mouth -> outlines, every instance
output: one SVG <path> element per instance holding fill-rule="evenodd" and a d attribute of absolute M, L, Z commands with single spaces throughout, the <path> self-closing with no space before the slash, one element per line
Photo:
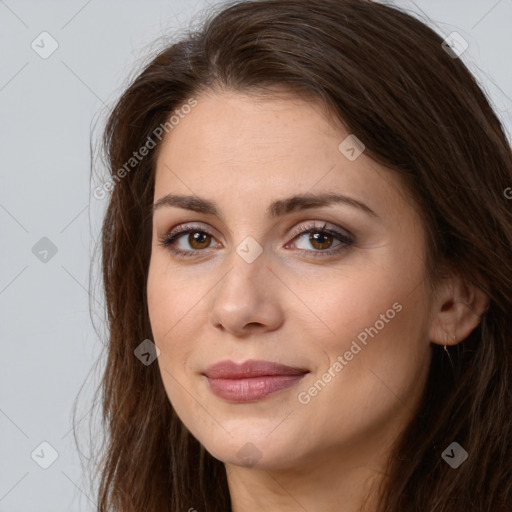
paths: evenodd
<path fill-rule="evenodd" d="M 260 400 L 278 391 L 289 388 L 294 385 L 310 372 L 308 369 L 284 365 L 262 360 L 250 360 L 240 364 L 227 360 L 208 367 L 203 374 L 207 378 L 210 391 L 217 396 L 225 400 L 233 402 L 246 402 Z"/>

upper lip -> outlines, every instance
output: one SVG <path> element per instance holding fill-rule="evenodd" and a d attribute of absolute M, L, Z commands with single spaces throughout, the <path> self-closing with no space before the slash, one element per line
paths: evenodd
<path fill-rule="evenodd" d="M 242 363 L 238 364 L 230 360 L 225 360 L 210 366 L 204 371 L 204 375 L 210 378 L 239 379 L 252 377 L 265 376 L 288 375 L 300 375 L 310 372 L 307 369 L 289 366 L 264 360 L 249 360 Z"/>

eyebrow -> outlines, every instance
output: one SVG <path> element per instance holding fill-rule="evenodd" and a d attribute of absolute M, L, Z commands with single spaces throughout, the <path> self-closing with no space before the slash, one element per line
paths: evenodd
<path fill-rule="evenodd" d="M 328 206 L 335 204 L 344 204 L 360 210 L 376 218 L 381 219 L 373 210 L 364 203 L 356 199 L 345 195 L 334 193 L 306 193 L 291 196 L 287 198 L 274 201 L 267 209 L 267 216 L 274 218 L 280 217 L 296 211 L 319 207 Z M 153 204 L 153 212 L 163 207 L 176 207 L 214 216 L 221 217 L 218 205 L 213 201 L 195 196 L 167 194 Z"/>

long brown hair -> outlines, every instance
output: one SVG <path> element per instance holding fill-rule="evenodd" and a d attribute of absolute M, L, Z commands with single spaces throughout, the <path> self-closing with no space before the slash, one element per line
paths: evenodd
<path fill-rule="evenodd" d="M 512 186 L 512 153 L 503 128 L 485 96 L 462 61 L 442 47 L 443 38 L 415 18 L 391 6 L 362 0 L 260 0 L 234 3 L 210 14 L 197 31 L 192 31 L 160 52 L 132 82 L 110 113 L 103 140 L 110 171 L 111 191 L 102 229 L 102 273 L 108 321 L 107 358 L 101 388 L 106 441 L 102 456 L 98 508 L 101 512 L 230 511 L 230 501 L 224 464 L 210 455 L 179 420 L 166 396 L 157 364 L 145 366 L 134 356 L 134 348 L 152 335 L 147 306 L 146 287 L 152 235 L 151 212 L 157 144 L 143 159 L 130 161 L 134 154 L 169 120 L 174 111 L 204 91 L 221 89 L 249 93 L 285 86 L 296 97 L 315 98 L 365 144 L 367 155 L 398 173 L 422 216 L 428 237 L 427 271 L 433 284 L 447 272 L 456 273 L 488 294 L 489 306 L 477 328 L 463 341 L 449 350 L 451 364 L 441 346 L 432 346 L 432 362 L 424 396 L 414 419 L 400 435 L 390 459 L 380 499 L 380 512 L 511 512 L 512 503 L 512 202 L 505 191 Z M 469 453 L 469 459 L 455 471 L 440 456 L 454 440 Z"/>

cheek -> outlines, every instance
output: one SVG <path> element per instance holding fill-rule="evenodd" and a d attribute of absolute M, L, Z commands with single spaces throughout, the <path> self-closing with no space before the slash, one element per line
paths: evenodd
<path fill-rule="evenodd" d="M 181 292 L 182 288 L 161 266 L 152 261 L 148 277 L 147 292 L 148 308 L 154 343 L 159 347 L 160 353 L 157 361 L 165 390 L 170 402 L 182 421 L 187 421 L 182 411 L 186 411 L 192 406 L 186 402 L 186 394 L 183 390 L 187 387 L 185 382 L 186 376 L 185 368 L 190 353 L 193 349 L 193 337 L 188 337 L 184 329 L 187 323 L 187 312 L 192 308 Z M 190 343 L 184 343 L 184 339 L 190 339 Z"/>
<path fill-rule="evenodd" d="M 147 286 L 147 293 L 148 309 L 153 335 L 156 339 L 155 341 L 160 345 L 163 340 L 166 330 L 170 329 L 175 319 L 176 310 L 173 298 L 175 294 L 171 280 L 166 277 L 160 270 L 159 265 L 152 261 L 149 270 Z"/>
<path fill-rule="evenodd" d="M 304 301 L 315 318 L 309 318 L 309 322 L 305 324 L 316 329 L 321 328 L 322 338 L 335 348 L 340 344 L 340 340 L 350 340 L 377 322 L 379 330 L 387 329 L 388 325 L 399 322 L 404 315 L 397 311 L 403 303 L 409 289 L 406 281 L 398 279 L 394 280 L 390 278 L 390 272 L 382 269 L 376 270 L 370 266 L 358 268 L 352 268 L 342 273 L 334 272 L 329 276 L 318 276 L 314 279 L 303 280 L 303 286 L 296 290 L 299 297 L 305 297 Z M 384 321 L 380 318 L 384 314 Z"/>
<path fill-rule="evenodd" d="M 314 341 L 313 349 L 318 365 L 316 375 L 305 386 L 301 387 L 299 400 L 313 416 L 319 418 L 328 417 L 330 424 L 329 430 L 335 438 L 337 432 L 348 431 L 363 433 L 373 426 L 383 424 L 392 417 L 404 414 L 413 407 L 422 391 L 427 374 L 430 353 L 427 335 L 425 304 L 426 297 L 424 289 L 420 286 L 411 293 L 412 281 L 390 280 L 388 274 L 379 279 L 373 274 L 369 280 L 362 279 L 351 281 L 345 280 L 343 287 L 331 285 L 324 299 L 317 299 L 315 305 L 330 330 L 325 329 L 316 321 L 317 335 L 306 321 L 301 327 L 308 331 L 307 338 Z"/>
<path fill-rule="evenodd" d="M 200 322 L 194 321 L 194 310 L 199 306 L 198 302 L 203 295 L 196 285 L 187 289 L 186 283 L 181 283 L 175 276 L 171 278 L 172 274 L 159 273 L 154 266 L 148 277 L 148 306 L 151 326 L 155 343 L 161 351 L 157 361 L 164 388 L 168 398 L 175 412 L 182 422 L 196 439 L 202 439 L 201 435 L 206 431 L 212 430 L 201 406 L 201 401 L 194 398 L 196 393 L 191 386 L 191 370 L 190 362 L 201 348 L 201 337 L 197 326 Z"/>
<path fill-rule="evenodd" d="M 191 293 L 183 293 L 184 290 L 189 291 L 185 283 L 181 283 L 167 270 L 162 262 L 152 260 L 149 270 L 147 288 L 147 296 L 149 316 L 154 340 L 161 352 L 158 361 L 162 370 L 166 369 L 169 373 L 174 374 L 183 365 L 186 358 L 185 349 L 191 350 L 193 346 L 193 336 L 187 336 L 186 329 L 189 315 L 193 314 L 193 307 L 198 299 L 194 296 L 199 292 Z M 164 382 L 170 377 L 162 371 Z M 186 344 L 179 340 L 189 339 L 191 341 Z"/>
<path fill-rule="evenodd" d="M 201 281 L 173 270 L 164 256 L 159 255 L 151 260 L 149 269 L 147 287 L 148 307 L 151 324 L 154 336 L 160 339 L 161 343 L 166 343 L 168 338 L 172 338 L 174 333 L 182 327 L 182 321 L 195 314 L 195 306 L 205 296 L 206 290 L 201 285 Z"/>
<path fill-rule="evenodd" d="M 311 322 L 305 321 L 301 327 L 308 333 L 307 337 L 316 345 L 315 350 L 328 356 L 328 366 L 320 359 L 319 373 L 325 371 L 342 357 L 344 378 L 336 380 L 342 385 L 359 386 L 362 382 L 368 393 L 377 382 L 375 378 L 380 377 L 395 390 L 406 389 L 428 363 L 429 352 L 428 333 L 428 308 L 429 294 L 423 274 L 423 268 L 418 258 L 396 256 L 380 259 L 379 265 L 369 265 L 336 275 L 331 279 L 316 280 L 315 288 L 309 284 L 303 290 L 303 296 L 310 298 L 308 303 L 318 318 L 314 323 L 317 330 L 313 329 Z"/>
<path fill-rule="evenodd" d="M 158 361 L 167 392 L 172 402 L 186 387 L 185 380 L 190 378 L 191 369 L 190 364 L 191 358 L 204 348 L 204 337 L 201 332 L 206 321 L 205 300 L 211 287 L 205 279 L 174 271 L 164 257 L 157 257 L 151 261 L 148 275 L 147 290 L 148 309 L 154 342 L 160 350 Z"/>

